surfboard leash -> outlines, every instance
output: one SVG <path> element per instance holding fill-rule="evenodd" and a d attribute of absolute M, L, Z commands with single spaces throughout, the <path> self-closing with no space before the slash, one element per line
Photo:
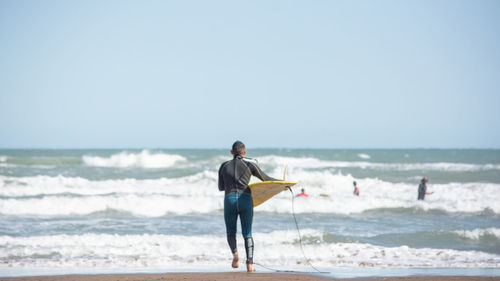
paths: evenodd
<path fill-rule="evenodd" d="M 296 217 L 294 207 L 294 203 L 295 197 L 291 187 L 287 187 L 291 193 L 292 199 L 292 213 L 297 231 L 299 238 L 299 242 L 301 250 L 302 253 L 304 258 L 306 261 L 310 266 L 312 268 L 317 272 L 320 273 L 331 273 L 329 272 L 325 272 L 321 271 L 314 266 L 310 261 L 310 260 L 305 253 L 303 246 L 303 244 L 299 226 Z"/>
<path fill-rule="evenodd" d="M 299 242 L 302 254 L 308 265 L 318 273 L 325 274 L 332 273 L 330 272 L 321 271 L 314 266 L 310 261 L 310 260 L 305 253 L 303 246 L 303 244 L 299 226 L 296 217 L 294 207 L 294 201 L 295 197 L 291 187 L 287 187 L 287 189 L 291 192 L 292 198 L 292 214 L 299 238 Z M 256 265 L 263 267 L 263 268 L 277 272 L 300 273 L 312 273 L 310 272 L 301 271 L 287 270 L 280 270 L 268 267 L 258 263 L 253 263 Z"/>

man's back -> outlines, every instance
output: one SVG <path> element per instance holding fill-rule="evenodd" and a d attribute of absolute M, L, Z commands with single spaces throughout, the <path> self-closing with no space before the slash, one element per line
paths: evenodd
<path fill-rule="evenodd" d="M 233 160 L 228 161 L 222 164 L 219 170 L 219 187 L 218 185 L 220 191 L 224 190 L 226 195 L 232 193 L 244 193 L 251 194 L 251 191 L 248 185 L 251 176 L 253 175 L 257 177 L 263 181 L 267 180 L 271 181 L 276 179 L 270 177 L 263 173 L 257 165 L 251 162 L 244 161 L 241 156 L 235 156 Z"/>

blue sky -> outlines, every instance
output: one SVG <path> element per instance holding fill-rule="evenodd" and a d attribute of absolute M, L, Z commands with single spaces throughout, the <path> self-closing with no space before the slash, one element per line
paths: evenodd
<path fill-rule="evenodd" d="M 132 1 L 0 1 L 0 148 L 225 148 L 238 138 L 251 147 L 357 148 L 500 148 L 500 1 Z"/>

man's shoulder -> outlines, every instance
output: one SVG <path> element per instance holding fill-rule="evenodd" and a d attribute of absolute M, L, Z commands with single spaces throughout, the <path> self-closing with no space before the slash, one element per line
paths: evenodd
<path fill-rule="evenodd" d="M 220 169 L 221 169 L 230 162 L 232 161 L 230 160 L 223 162 L 220 167 Z"/>
<path fill-rule="evenodd" d="M 253 168 L 258 167 L 255 163 L 250 161 L 243 160 L 241 161 L 249 167 L 249 168 Z"/>

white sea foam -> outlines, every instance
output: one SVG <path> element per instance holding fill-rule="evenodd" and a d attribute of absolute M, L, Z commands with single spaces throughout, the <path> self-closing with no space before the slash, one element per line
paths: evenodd
<path fill-rule="evenodd" d="M 166 178 L 141 180 L 137 179 L 94 181 L 78 178 L 60 176 L 56 177 L 42 176 L 17 178 L 0 176 L 0 214 L 9 215 L 46 216 L 60 216 L 83 215 L 110 210 L 117 210 L 139 216 L 156 217 L 169 214 L 208 213 L 221 211 L 224 193 L 217 190 L 217 173 L 213 171 L 206 171 L 190 176 L 172 179 Z M 294 187 L 295 191 L 305 188 L 309 198 L 295 198 L 295 213 L 326 213 L 349 214 L 384 208 L 418 208 L 424 210 L 442 210 L 453 213 L 458 212 L 480 212 L 487 209 L 500 214 L 500 185 L 491 183 L 466 183 L 428 184 L 428 191 L 434 193 L 427 196 L 425 201 L 417 201 L 417 185 L 401 183 L 391 183 L 376 179 L 355 179 L 349 175 L 334 174 L 328 171 L 318 171 L 292 170 L 294 177 L 289 179 L 300 182 Z M 257 207 L 256 212 L 262 211 L 284 213 L 291 213 L 291 196 L 289 192 L 282 192 L 267 202 Z M 352 195 L 352 181 L 357 180 L 361 193 L 359 197 Z M 329 197 L 319 196 L 326 193 Z"/>
<path fill-rule="evenodd" d="M 112 210 L 127 212 L 139 216 L 156 217 L 171 213 L 179 214 L 196 213 L 207 213 L 222 209 L 223 193 L 219 192 L 216 183 L 216 174 L 212 172 L 205 172 L 183 178 L 169 179 L 143 180 L 131 179 L 119 180 L 91 181 L 82 178 L 54 177 L 43 176 L 20 178 L 22 179 L 0 177 L 0 196 L 7 197 L 0 200 L 0 214 L 13 215 L 58 216 L 85 215 L 97 212 Z"/>
<path fill-rule="evenodd" d="M 112 180 L 94 181 L 78 177 L 72 177 L 58 176 L 54 177 L 48 176 L 23 177 L 21 178 L 0 176 L 0 196 L 11 197 L 21 197 L 47 195 L 103 195 L 115 193 L 118 194 L 132 194 L 136 195 L 149 194 L 180 195 L 199 195 L 206 196 L 209 191 L 204 187 L 210 187 L 217 190 L 216 186 L 217 176 L 216 172 L 210 172 L 206 171 L 190 176 L 170 179 L 166 178 L 141 180 L 132 178 L 128 179 Z"/>
<path fill-rule="evenodd" d="M 7 156 L 1 155 L 0 156 L 0 167 L 13 167 L 16 165 L 6 163 L 8 158 Z"/>
<path fill-rule="evenodd" d="M 484 229 L 464 230 L 459 231 L 455 231 L 455 233 L 459 234 L 461 236 L 469 239 L 478 240 L 482 238 L 483 237 L 489 236 L 493 236 L 497 238 L 498 239 L 500 239 L 500 228 L 486 228 Z"/>
<path fill-rule="evenodd" d="M 371 157 L 370 155 L 362 153 L 357 154 L 358 157 L 364 159 L 370 159 Z"/>
<path fill-rule="evenodd" d="M 500 165 L 492 164 L 479 164 L 457 163 L 444 162 L 428 163 L 382 163 L 362 161 L 330 161 L 309 157 L 287 157 L 271 155 L 259 158 L 259 162 L 273 166 L 283 166 L 287 165 L 290 167 L 311 169 L 318 168 L 356 168 L 367 169 L 390 170 L 403 171 L 422 170 L 448 171 L 453 172 L 475 171 L 486 170 L 500 170 Z M 370 158 L 362 157 L 358 155 L 360 158 L 368 159 Z"/>
<path fill-rule="evenodd" d="M 177 162 L 186 160 L 186 158 L 182 156 L 174 154 L 156 153 L 152 153 L 148 150 L 144 150 L 139 153 L 133 153 L 123 152 L 107 157 L 90 156 L 86 155 L 82 157 L 83 162 L 88 166 L 105 167 L 128 168 L 138 167 L 141 168 L 165 168 L 173 166 Z"/>
<path fill-rule="evenodd" d="M 175 268 L 183 267 L 190 264 L 194 267 L 200 266 L 228 264 L 231 256 L 225 236 L 206 235 L 188 236 L 154 234 L 130 235 L 92 234 L 19 237 L 0 236 L 0 243 L 3 249 L 0 253 L 0 267 L 47 267 L 51 268 L 86 267 L 156 268 L 160 267 Z M 425 248 L 421 249 L 410 248 L 406 246 L 394 247 L 385 247 L 360 243 L 327 243 L 322 240 L 323 233 L 317 230 L 305 229 L 302 234 L 307 237 L 312 237 L 317 242 L 304 245 L 306 254 L 315 266 L 330 268 L 334 266 L 375 267 L 485 267 L 500 268 L 500 256 L 483 252 Z M 276 231 L 269 233 L 255 233 L 255 261 L 263 264 L 297 268 L 308 266 L 297 242 L 298 237 L 295 231 Z M 241 238 L 238 247 L 243 248 Z"/>
<path fill-rule="evenodd" d="M 420 208 L 424 210 L 436 209 L 451 212 L 480 212 L 488 208 L 496 213 L 500 213 L 500 205 L 496 203 L 500 201 L 500 185 L 489 183 L 464 183 L 428 184 L 428 192 L 435 192 L 427 196 L 425 201 L 417 201 L 417 185 L 402 183 L 392 183 L 373 178 L 361 179 L 356 179 L 348 175 L 334 174 L 327 171 L 313 172 L 292 169 L 293 179 L 299 182 L 295 190 L 305 188 L 310 198 L 296 198 L 295 203 L 295 211 L 300 213 L 307 212 L 334 213 L 348 214 L 383 208 Z M 290 194 L 282 193 L 273 198 L 272 204 L 262 204 L 261 210 L 280 212 L 280 210 L 290 210 Z M 362 193 L 359 197 L 352 195 L 353 189 L 352 183 L 355 179 Z M 320 194 L 328 194 L 330 197 L 321 197 Z"/>

